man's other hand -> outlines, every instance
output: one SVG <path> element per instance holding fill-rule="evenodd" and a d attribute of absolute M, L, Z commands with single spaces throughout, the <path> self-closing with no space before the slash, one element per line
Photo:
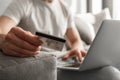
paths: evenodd
<path fill-rule="evenodd" d="M 83 48 L 82 50 L 78 49 L 73 49 L 69 51 L 66 55 L 62 57 L 63 60 L 67 60 L 68 58 L 77 57 L 79 62 L 81 63 L 84 57 L 85 57 L 87 53 Z"/>

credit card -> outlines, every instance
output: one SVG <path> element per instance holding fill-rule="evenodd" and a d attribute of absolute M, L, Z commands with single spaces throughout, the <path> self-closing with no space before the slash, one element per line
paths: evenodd
<path fill-rule="evenodd" d="M 62 38 L 51 35 L 39 32 L 36 32 L 36 36 L 37 34 L 40 38 L 40 40 L 44 43 L 40 46 L 51 49 L 58 51 L 62 51 L 64 48 L 66 40 Z"/>

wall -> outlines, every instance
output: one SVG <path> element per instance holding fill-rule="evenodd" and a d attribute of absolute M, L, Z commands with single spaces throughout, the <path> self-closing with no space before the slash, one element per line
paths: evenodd
<path fill-rule="evenodd" d="M 65 0 L 69 5 L 71 8 L 73 12 L 78 13 L 84 13 L 89 12 L 95 14 L 99 13 L 100 12 L 105 8 L 109 8 L 111 16 L 112 16 L 112 19 L 116 19 L 120 20 L 120 8 L 119 10 L 120 6 L 120 0 Z"/>

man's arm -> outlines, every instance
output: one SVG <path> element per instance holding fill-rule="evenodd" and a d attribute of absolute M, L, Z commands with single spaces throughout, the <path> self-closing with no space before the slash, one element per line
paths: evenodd
<path fill-rule="evenodd" d="M 39 47 L 41 44 L 41 40 L 40 42 L 39 37 L 36 36 L 29 32 L 24 30 L 19 27 L 16 26 L 15 22 L 11 19 L 7 17 L 0 17 L 0 48 L 3 52 L 4 53 L 7 55 L 21 57 L 27 57 L 32 56 L 40 52 L 40 47 Z"/>
<path fill-rule="evenodd" d="M 75 48 L 82 47 L 82 42 L 77 30 L 75 29 L 77 28 L 69 28 L 67 31 L 66 35 L 69 42 L 69 45 L 71 49 Z"/>
<path fill-rule="evenodd" d="M 11 19 L 5 16 L 0 16 L 0 34 L 7 34 L 10 30 L 11 28 L 16 26 L 16 23 Z"/>
<path fill-rule="evenodd" d="M 82 61 L 82 56 L 83 58 L 86 54 L 86 52 L 83 47 L 81 37 L 80 39 L 79 34 L 76 28 L 75 27 L 73 28 L 68 28 L 67 32 L 66 33 L 67 39 L 71 49 L 69 53 L 63 57 L 63 60 L 65 60 L 72 57 L 77 56 L 80 62 Z"/>
<path fill-rule="evenodd" d="M 5 35 L 9 32 L 12 27 L 16 25 L 14 21 L 11 19 L 5 16 L 0 16 L 0 49 L 1 49 L 3 41 L 4 41 L 5 37 Z"/>

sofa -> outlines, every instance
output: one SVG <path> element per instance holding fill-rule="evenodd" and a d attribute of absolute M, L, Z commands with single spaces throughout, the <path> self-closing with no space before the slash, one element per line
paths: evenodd
<path fill-rule="evenodd" d="M 1 51 L 0 53 L 0 80 L 56 80 L 57 78 L 56 57 L 54 55 L 50 54 L 49 55 L 45 52 L 41 52 L 41 53 L 35 56 L 27 58 L 18 58 L 4 55 Z M 100 27 L 101 24 L 104 19 L 111 19 L 110 15 L 109 10 L 108 8 L 104 9 L 104 10 L 97 14 L 88 13 L 84 14 L 76 14 L 74 18 L 77 29 L 80 34 L 80 36 L 83 41 L 84 46 L 86 50 L 88 50 L 97 32 Z M 2 14 L 12 0 L 0 0 L 0 15 Z"/>
<path fill-rule="evenodd" d="M 46 54 L 48 53 L 40 52 L 42 53 L 35 56 L 27 58 L 18 58 L 4 55 L 1 51 L 0 53 L 0 80 L 56 80 L 56 60 L 55 56 L 51 55 Z"/>

